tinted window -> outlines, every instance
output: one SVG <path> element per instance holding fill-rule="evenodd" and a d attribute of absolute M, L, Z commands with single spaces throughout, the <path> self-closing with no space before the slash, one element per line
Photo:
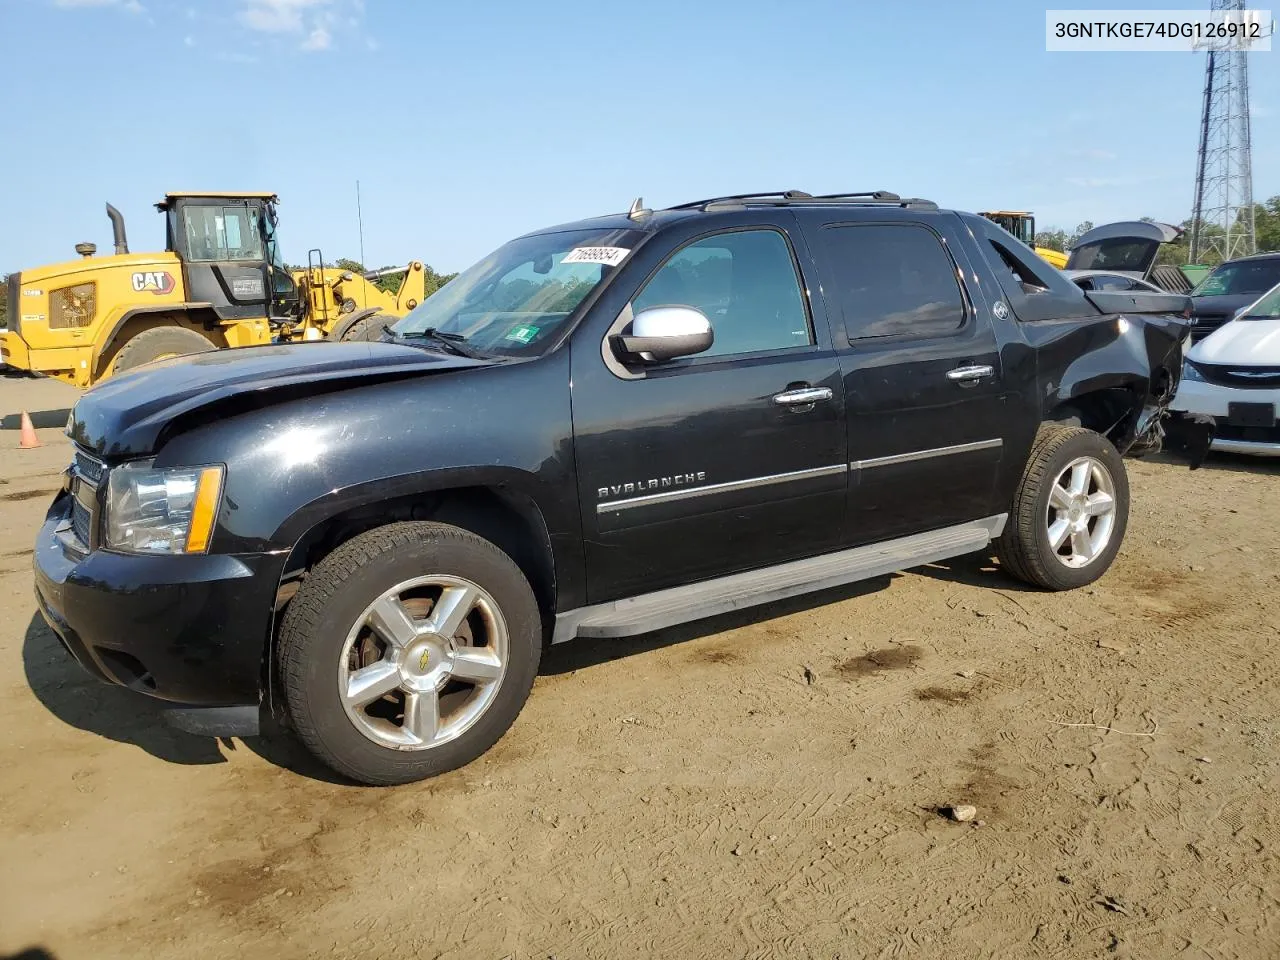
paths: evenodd
<path fill-rule="evenodd" d="M 257 227 L 258 213 L 256 207 L 243 205 L 227 207 L 192 205 L 184 208 L 183 217 L 188 259 L 195 261 L 227 261 L 260 260 L 264 258 L 262 239 Z"/>
<path fill-rule="evenodd" d="M 1102 291 L 1132 291 L 1135 287 L 1135 280 L 1122 276 L 1110 275 L 1095 277 L 1095 289 Z"/>
<path fill-rule="evenodd" d="M 1158 244 L 1153 241 L 1129 238 L 1113 238 L 1073 248 L 1069 258 L 1068 269 L 1119 270 L 1143 271 L 1154 256 Z"/>
<path fill-rule="evenodd" d="M 786 239 L 774 230 L 754 230 L 722 234 L 700 240 L 679 250 L 653 275 L 632 302 L 634 312 L 658 306 L 679 305 L 697 308 L 711 321 L 714 333 L 714 345 L 701 356 L 741 353 L 809 345 L 813 340 L 794 262 Z"/>
<path fill-rule="evenodd" d="M 830 278 L 825 288 L 840 305 L 849 339 L 895 336 L 927 337 L 951 334 L 964 325 L 965 308 L 953 263 L 936 236 L 925 227 L 907 224 L 879 224 L 830 227 L 824 233 L 824 247 Z"/>
<path fill-rule="evenodd" d="M 1280 259 L 1251 261 L 1237 261 L 1220 265 L 1192 291 L 1191 296 L 1261 294 L 1280 282 Z"/>

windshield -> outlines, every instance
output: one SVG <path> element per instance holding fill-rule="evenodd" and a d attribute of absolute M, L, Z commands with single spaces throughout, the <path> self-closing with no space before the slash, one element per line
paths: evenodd
<path fill-rule="evenodd" d="M 1271 319 L 1280 318 L 1280 285 L 1277 285 L 1245 311 L 1242 316 L 1253 319 Z"/>
<path fill-rule="evenodd" d="M 432 331 L 486 353 L 507 356 L 531 356 L 541 354 L 556 337 L 573 312 L 599 284 L 613 272 L 639 240 L 642 234 L 629 230 L 576 230 L 528 236 L 508 243 L 456 277 L 393 326 L 390 332 L 399 337 L 423 336 Z"/>
<path fill-rule="evenodd" d="M 1191 296 L 1207 296 L 1261 294 L 1280 282 L 1280 258 L 1274 259 L 1230 262 L 1220 265 L 1192 290 Z"/>

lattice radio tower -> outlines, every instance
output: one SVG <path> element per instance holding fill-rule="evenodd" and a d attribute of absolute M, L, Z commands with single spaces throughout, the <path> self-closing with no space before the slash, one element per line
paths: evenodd
<path fill-rule="evenodd" d="M 1217 252 L 1223 260 L 1256 253 L 1256 241 L 1252 183 L 1247 54 L 1245 49 L 1209 49 L 1207 56 L 1190 247 L 1190 261 L 1196 264 L 1205 253 Z M 1211 0 L 1211 10 L 1235 11 L 1246 9 L 1245 0 Z"/>

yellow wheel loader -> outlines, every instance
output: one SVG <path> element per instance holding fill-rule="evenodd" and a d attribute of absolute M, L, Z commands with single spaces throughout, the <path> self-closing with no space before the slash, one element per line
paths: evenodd
<path fill-rule="evenodd" d="M 1068 258 L 1067 254 L 1050 248 L 1035 246 L 1035 219 L 1032 213 L 1024 211 L 991 211 L 978 214 L 997 224 L 1029 247 L 1033 248 L 1034 252 L 1057 269 L 1064 269 Z"/>
<path fill-rule="evenodd" d="M 324 265 L 318 250 L 311 250 L 308 269 L 290 272 L 282 259 L 276 231 L 278 198 L 272 193 L 170 193 L 156 207 L 166 217 L 166 250 L 161 253 L 129 253 L 123 216 L 108 203 L 106 210 L 113 227 L 114 255 L 97 257 L 94 243 L 76 244 L 81 259 L 14 273 L 6 278 L 8 329 L 0 334 L 0 362 L 87 387 L 117 372 L 170 356 L 289 340 L 375 338 L 383 323 L 403 315 L 425 298 L 425 270 L 420 262 L 362 277 Z M 405 275 L 396 294 L 385 293 L 370 281 L 401 268 Z"/>

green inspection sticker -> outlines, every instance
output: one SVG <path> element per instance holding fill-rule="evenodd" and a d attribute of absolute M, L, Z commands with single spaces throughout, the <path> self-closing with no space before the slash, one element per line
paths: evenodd
<path fill-rule="evenodd" d="M 537 335 L 540 329 L 538 326 L 527 324 L 521 324 L 510 331 L 504 339 L 517 342 L 526 345 L 532 341 Z"/>

